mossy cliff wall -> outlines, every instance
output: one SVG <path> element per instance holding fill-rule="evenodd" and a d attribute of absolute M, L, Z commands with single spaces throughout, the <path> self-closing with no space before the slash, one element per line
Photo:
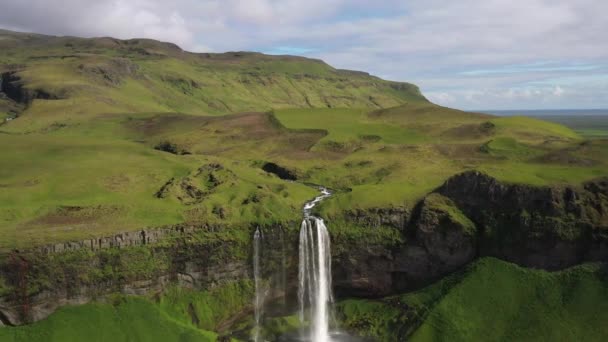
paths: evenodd
<path fill-rule="evenodd" d="M 608 180 L 601 179 L 578 186 L 537 187 L 502 183 L 486 175 L 475 172 L 467 172 L 451 178 L 442 186 L 411 208 L 379 208 L 346 212 L 340 217 L 326 217 L 332 240 L 334 288 L 339 296 L 378 297 L 422 287 L 463 267 L 478 257 L 493 256 L 525 266 L 552 270 L 564 268 L 587 261 L 608 261 Z M 251 238 L 256 226 L 236 227 L 197 225 L 179 225 L 161 229 L 118 234 L 112 237 L 60 244 L 26 251 L 15 251 L 3 256 L 0 265 L 0 320 L 5 324 L 16 325 L 43 319 L 60 306 L 83 303 L 115 293 L 142 295 L 159 294 L 173 287 L 207 290 L 232 282 L 251 279 Z M 299 218 L 294 216 L 295 221 L 262 227 L 264 236 L 262 261 L 264 277 L 272 283 L 270 299 L 285 299 L 286 294 L 294 293 L 297 282 L 297 266 Z M 289 310 L 293 295 L 283 301 L 282 310 Z"/>
<path fill-rule="evenodd" d="M 373 297 L 419 288 L 463 267 L 477 257 L 492 256 L 527 267 L 556 270 L 588 261 L 608 261 L 608 179 L 600 179 L 577 186 L 534 187 L 526 185 L 502 183 L 482 173 L 471 171 L 452 177 L 408 212 L 406 208 L 374 209 L 367 212 L 350 213 L 341 218 L 350 229 L 347 235 L 357 237 L 334 242 L 336 254 L 334 258 L 334 283 L 339 294 Z"/>
<path fill-rule="evenodd" d="M 116 234 L 111 237 L 51 245 L 24 251 L 14 251 L 1 257 L 0 270 L 0 319 L 4 325 L 18 325 L 43 319 L 61 306 L 72 304 L 82 304 L 117 293 L 132 295 L 156 295 L 173 286 L 198 290 L 207 290 L 229 283 L 251 279 L 250 256 L 252 227 L 230 227 L 199 225 L 179 225 L 166 228 Z M 268 237 L 268 250 L 280 250 L 281 246 L 271 245 L 281 241 L 285 227 L 281 223 L 263 228 Z M 268 274 L 279 274 L 280 262 L 268 262 L 265 269 Z M 269 261 L 278 257 L 268 254 Z"/>

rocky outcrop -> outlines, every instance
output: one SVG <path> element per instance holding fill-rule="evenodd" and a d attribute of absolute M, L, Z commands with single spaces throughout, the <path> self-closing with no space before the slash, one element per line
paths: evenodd
<path fill-rule="evenodd" d="M 200 203 L 208 196 L 215 192 L 219 186 L 235 179 L 235 175 L 231 170 L 224 168 L 221 164 L 211 163 L 202 166 L 187 176 L 179 179 L 171 178 L 156 192 L 154 196 L 159 199 L 175 198 L 184 204 L 189 205 Z"/>
<path fill-rule="evenodd" d="M 479 172 L 467 172 L 449 179 L 437 192 L 452 199 L 457 206 L 473 221 L 480 231 L 479 237 L 480 255 L 496 257 L 525 266 L 553 270 L 562 269 L 586 261 L 606 260 L 608 253 L 608 179 L 602 179 L 586 183 L 581 187 L 566 186 L 540 187 L 517 184 L 506 184 Z"/>
<path fill-rule="evenodd" d="M 334 259 L 334 282 L 339 295 L 377 297 L 419 288 L 461 268 L 479 256 L 493 256 L 528 267 L 557 270 L 588 261 L 608 261 L 608 179 L 600 179 L 577 186 L 564 186 L 542 187 L 504 183 L 480 172 L 467 172 L 451 178 L 417 205 L 412 212 L 396 214 L 394 210 L 381 210 L 357 211 L 352 214 L 350 221 L 355 228 L 372 230 L 387 226 L 399 231 L 403 237 L 403 242 L 397 245 L 368 242 L 334 241 L 338 254 Z"/>
<path fill-rule="evenodd" d="M 116 87 L 121 85 L 127 77 L 136 77 L 139 70 L 139 66 L 126 58 L 113 58 L 93 64 L 80 64 L 77 69 L 83 74 L 107 85 Z"/>
<path fill-rule="evenodd" d="M 397 245 L 368 244 L 364 242 L 360 245 L 342 248 L 337 247 L 345 252 L 337 256 L 334 265 L 335 283 L 339 294 L 347 296 L 380 297 L 405 289 L 419 287 L 458 269 L 475 258 L 477 249 L 476 226 L 456 208 L 452 201 L 438 194 L 431 194 L 420 203 L 413 212 L 389 210 L 373 210 L 367 215 L 361 211 L 352 219 L 359 225 L 364 224 L 361 229 L 377 229 L 381 226 L 399 230 L 404 237 L 404 242 Z"/>
<path fill-rule="evenodd" d="M 89 239 L 78 241 L 71 241 L 42 246 L 36 249 L 46 254 L 60 253 L 70 251 L 74 251 L 83 249 L 93 251 L 97 251 L 102 249 L 117 248 L 123 248 L 146 245 L 155 244 L 169 238 L 192 232 L 196 229 L 196 226 L 184 225 L 177 225 L 166 228 L 150 229 L 144 229 L 136 231 L 121 232 L 112 236 Z M 205 229 L 209 229 L 208 225 Z"/>
<path fill-rule="evenodd" d="M 347 251 L 346 250 L 334 256 L 332 260 L 333 283 L 334 291 L 338 297 L 381 297 L 393 292 L 393 280 L 392 271 L 394 268 L 394 254 L 391 249 L 381 245 L 376 245 L 360 244 Z"/>
<path fill-rule="evenodd" d="M 377 228 L 381 226 L 389 226 L 399 230 L 404 230 L 408 219 L 412 213 L 405 207 L 392 207 L 390 208 L 370 208 L 365 210 L 359 209 L 345 212 L 344 216 L 348 221 L 360 226 L 363 226 L 373 228 Z"/>
<path fill-rule="evenodd" d="M 32 89 L 25 87 L 21 79 L 15 71 L 0 73 L 0 93 L 3 93 L 6 97 L 19 104 L 29 105 L 34 99 L 45 99 L 49 100 L 56 99 L 60 99 L 66 97 L 62 94 L 52 93 L 44 89 Z"/>
<path fill-rule="evenodd" d="M 431 194 L 424 199 L 417 210 L 407 244 L 395 252 L 393 273 L 396 287 L 414 287 L 425 284 L 457 270 L 474 259 L 476 255 L 478 244 L 476 227 L 454 204 L 451 200 L 438 194 Z"/>

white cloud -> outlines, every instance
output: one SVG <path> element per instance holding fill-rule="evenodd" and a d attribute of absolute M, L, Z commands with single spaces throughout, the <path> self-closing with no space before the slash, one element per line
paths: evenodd
<path fill-rule="evenodd" d="M 555 87 L 552 94 L 555 96 L 559 97 L 563 95 L 565 91 L 564 90 L 563 88 L 558 85 L 558 86 Z"/>
<path fill-rule="evenodd" d="M 435 103 L 439 103 L 448 106 L 454 103 L 455 103 L 456 99 L 454 95 L 444 92 L 431 92 L 426 94 L 426 97 L 431 101 Z"/>
<path fill-rule="evenodd" d="M 596 80 L 593 87 L 586 87 L 584 80 L 608 73 L 608 42 L 605 38 L 608 26 L 603 13 L 608 13 L 608 0 L 481 0 L 390 0 L 371 2 L 363 0 L 182 0 L 171 1 L 149 0 L 60 0 L 49 6 L 47 0 L 6 1 L 0 12 L 0 26 L 43 33 L 92 36 L 145 37 L 175 42 L 184 48 L 197 51 L 253 50 L 276 51 L 286 47 L 313 57 L 321 58 L 338 67 L 364 70 L 387 78 L 417 83 L 430 98 L 443 104 L 467 108 L 474 106 L 488 107 L 557 106 L 608 105 L 608 100 L 600 90 L 608 83 L 608 79 Z M 563 88 L 564 84 L 552 82 L 574 77 L 584 81 Z"/>

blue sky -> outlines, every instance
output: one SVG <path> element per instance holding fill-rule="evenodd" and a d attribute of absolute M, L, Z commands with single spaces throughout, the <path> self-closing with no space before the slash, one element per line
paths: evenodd
<path fill-rule="evenodd" d="M 608 1 L 602 0 L 390 0 L 382 1 L 342 0 L 183 0 L 170 1 L 150 0 L 61 0 L 48 7 L 48 0 L 21 0 L 4 3 L 0 12 L 0 28 L 60 35 L 113 36 L 120 38 L 146 37 L 175 42 L 187 50 L 213 52 L 249 50 L 275 54 L 294 54 L 323 59 L 334 67 L 361 70 L 389 79 L 417 83 L 427 97 L 439 104 L 465 109 L 608 108 L 608 21 L 604 18 L 608 10 Z"/>

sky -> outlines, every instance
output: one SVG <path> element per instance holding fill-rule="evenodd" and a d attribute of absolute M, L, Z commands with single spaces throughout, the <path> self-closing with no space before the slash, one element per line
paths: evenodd
<path fill-rule="evenodd" d="M 273 54 L 292 54 L 323 59 L 334 67 L 366 71 L 386 79 L 416 83 L 430 100 L 441 105 L 470 110 L 497 109 L 551 109 L 608 108 L 608 0 L 600 0 L 281 0 L 56 0 L 50 5 L 48 0 L 0 0 L 0 28 L 56 35 L 71 35 L 88 37 L 109 36 L 120 38 L 152 38 L 176 43 L 186 50 L 197 52 L 255 51 Z"/>

